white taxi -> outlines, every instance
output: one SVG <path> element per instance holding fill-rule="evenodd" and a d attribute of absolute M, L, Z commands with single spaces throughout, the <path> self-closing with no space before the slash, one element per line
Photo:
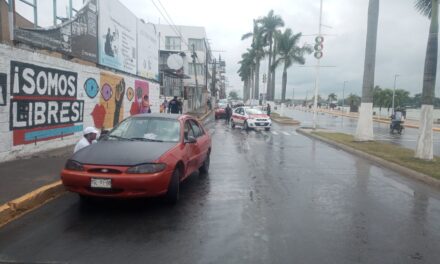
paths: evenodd
<path fill-rule="evenodd" d="M 259 109 L 251 107 L 239 107 L 234 110 L 230 121 L 232 129 L 236 126 L 242 126 L 245 130 L 254 129 L 264 129 L 268 132 L 271 128 L 272 122 L 269 116 L 265 113 Z"/>

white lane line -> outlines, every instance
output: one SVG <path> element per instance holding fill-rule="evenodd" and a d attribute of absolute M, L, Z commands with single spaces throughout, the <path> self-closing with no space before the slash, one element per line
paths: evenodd
<path fill-rule="evenodd" d="M 275 131 L 271 131 L 272 134 L 277 135 L 279 134 Z"/>
<path fill-rule="evenodd" d="M 299 134 L 295 131 L 294 131 L 291 133 L 295 136 L 297 136 Z"/>
<path fill-rule="evenodd" d="M 282 131 L 283 134 L 287 136 L 290 136 L 290 134 L 284 131 Z"/>

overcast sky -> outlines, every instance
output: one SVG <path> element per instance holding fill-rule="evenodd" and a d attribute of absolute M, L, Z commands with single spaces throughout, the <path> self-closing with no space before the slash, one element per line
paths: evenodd
<path fill-rule="evenodd" d="M 237 63 L 251 41 L 241 41 L 241 36 L 252 30 L 252 20 L 265 15 L 272 9 L 284 19 L 286 25 L 296 33 L 301 32 L 306 35 L 318 33 L 319 0 L 273 0 L 267 1 L 245 0 L 225 0 L 221 1 L 203 0 L 160 0 L 176 25 L 192 25 L 205 27 L 213 49 L 226 51 L 220 54 L 227 62 L 227 75 L 230 85 L 229 90 L 236 90 L 241 93 L 243 84 L 236 73 L 239 67 Z M 384 87 L 392 88 L 395 74 L 400 74 L 397 80 L 397 88 L 402 88 L 410 91 L 412 95 L 421 91 L 424 60 L 429 27 L 429 20 L 414 9 L 414 0 L 382 0 L 380 7 L 375 84 Z M 325 38 L 324 55 L 320 65 L 336 67 L 322 68 L 320 94 L 325 97 L 333 91 L 341 98 L 343 82 L 348 81 L 345 94 L 354 93 L 361 95 L 368 5 L 368 0 L 323 0 L 323 23 L 331 28 L 324 27 L 324 33 L 331 35 Z M 299 67 L 295 65 L 288 70 L 287 98 L 291 98 L 294 89 L 295 98 L 305 98 L 307 91 L 310 96 L 315 85 L 315 67 Z M 166 23 L 150 0 L 120 0 L 140 18 L 153 23 Z M 277 73 L 276 94 L 280 98 L 281 80 L 281 73 Z M 306 59 L 306 66 L 312 66 L 317 63 L 311 54 Z M 302 42 L 313 43 L 314 37 L 304 36 Z M 261 74 L 267 71 L 267 62 L 262 62 Z M 159 6 L 159 0 L 152 0 Z"/>

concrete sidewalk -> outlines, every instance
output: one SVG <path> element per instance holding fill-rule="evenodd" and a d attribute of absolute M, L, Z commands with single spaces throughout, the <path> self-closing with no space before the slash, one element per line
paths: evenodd
<path fill-rule="evenodd" d="M 43 186 L 54 183 L 60 179 L 59 174 L 67 159 L 73 152 L 74 145 L 36 154 L 27 158 L 0 163 L 0 205 L 20 197 L 37 189 Z"/>

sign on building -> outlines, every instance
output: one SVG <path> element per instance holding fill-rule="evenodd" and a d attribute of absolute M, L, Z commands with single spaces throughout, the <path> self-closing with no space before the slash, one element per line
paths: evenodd
<path fill-rule="evenodd" d="M 99 3 L 100 10 L 99 15 L 99 35 L 98 39 L 99 55 L 99 64 L 112 68 L 133 74 L 137 74 L 137 52 L 136 48 L 137 42 L 137 19 L 133 13 L 129 11 L 126 7 L 117 0 L 100 0 Z"/>
<path fill-rule="evenodd" d="M 137 22 L 137 47 L 138 51 L 137 64 L 137 71 L 138 75 L 146 78 L 155 80 L 159 81 L 158 56 L 159 51 L 158 40 L 158 34 L 154 25 L 150 23 L 145 23 L 138 19 Z"/>

